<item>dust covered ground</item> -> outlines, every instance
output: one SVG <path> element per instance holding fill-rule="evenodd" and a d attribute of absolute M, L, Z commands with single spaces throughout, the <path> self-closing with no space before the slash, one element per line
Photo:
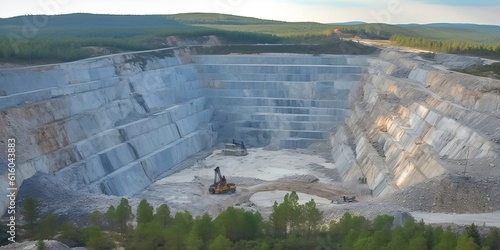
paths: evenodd
<path fill-rule="evenodd" d="M 281 202 L 286 192 L 297 191 L 302 203 L 314 199 L 320 208 L 325 209 L 336 206 L 332 201 L 340 201 L 344 195 L 355 195 L 360 200 L 366 199 L 369 194 L 368 186 L 352 182 L 341 182 L 337 170 L 333 164 L 318 154 L 307 150 L 282 150 L 276 151 L 259 148 L 250 148 L 247 156 L 224 156 L 220 150 L 216 150 L 210 155 L 204 159 L 199 160 L 192 165 L 179 172 L 159 180 L 149 187 L 133 197 L 140 199 L 144 198 L 154 205 L 166 203 L 174 210 L 179 211 L 186 210 L 197 216 L 206 212 L 214 217 L 229 206 L 243 207 L 266 214 L 275 201 Z M 218 165 L 222 173 L 227 179 L 228 183 L 233 183 L 237 185 L 237 191 L 233 194 L 210 195 L 208 189 L 214 179 L 214 170 Z"/>
<path fill-rule="evenodd" d="M 220 149 L 199 158 L 183 163 L 183 167 L 177 172 L 159 180 L 147 188 L 127 198 L 134 212 L 141 199 L 146 199 L 155 207 L 165 203 L 171 208 L 172 213 L 187 211 L 196 216 L 206 213 L 214 217 L 231 205 L 253 211 L 259 211 L 265 218 L 270 214 L 275 201 L 282 202 L 284 194 L 296 190 L 302 204 L 313 198 L 324 215 L 324 224 L 339 218 L 346 212 L 367 217 L 372 219 L 378 215 L 386 214 L 395 216 L 407 212 L 413 215 L 416 219 L 431 223 L 454 223 L 460 225 L 467 225 L 473 222 L 479 225 L 495 226 L 500 224 L 500 216 L 493 211 L 500 210 L 500 197 L 497 180 L 486 182 L 482 179 L 442 176 L 408 189 L 404 189 L 385 197 L 372 198 L 368 185 L 359 183 L 358 180 L 341 181 L 335 166 L 328 158 L 326 151 L 310 149 L 306 150 L 267 150 L 263 148 L 250 148 L 248 156 L 223 156 Z M 63 180 L 58 180 L 56 176 L 49 174 L 38 174 L 22 183 L 20 194 L 21 202 L 26 197 L 32 197 L 40 201 L 42 215 L 52 211 L 62 220 L 70 219 L 81 225 L 85 225 L 89 215 L 94 209 L 104 213 L 110 205 L 117 206 L 122 197 L 110 196 L 99 194 L 91 194 L 81 191 L 71 191 L 66 188 Z M 218 165 L 228 182 L 237 184 L 237 191 L 232 194 L 210 195 L 208 189 L 213 182 L 214 170 Z M 343 196 L 356 196 L 356 203 L 343 203 Z M 478 188 L 484 188 L 490 191 L 483 196 Z M 435 213 L 449 213 L 448 217 Z"/>
<path fill-rule="evenodd" d="M 456 190 L 441 191 L 433 186 L 457 179 L 449 176 L 444 176 L 429 181 L 426 188 L 416 188 L 412 191 L 402 190 L 387 197 L 371 198 L 369 186 L 355 180 L 342 182 L 335 166 L 321 150 L 267 150 L 263 148 L 250 148 L 247 156 L 223 156 L 220 150 L 216 150 L 206 158 L 197 161 L 179 172 L 159 180 L 148 188 L 132 197 L 138 200 L 145 198 L 155 206 L 166 203 L 175 211 L 188 211 L 194 215 L 209 214 L 214 217 L 231 205 L 249 210 L 258 211 L 266 217 L 270 214 L 274 201 L 281 202 L 287 192 L 296 191 L 302 204 L 314 198 L 319 209 L 323 211 L 325 223 L 339 218 L 346 212 L 363 215 L 369 218 L 373 218 L 381 214 L 397 215 L 406 212 L 412 214 L 416 219 L 431 223 L 452 223 L 466 225 L 474 222 L 480 225 L 496 226 L 500 224 L 498 213 L 483 213 L 494 211 L 500 207 L 488 205 L 486 210 L 483 205 L 497 203 L 485 195 L 485 198 L 492 202 L 482 204 L 467 202 L 462 206 L 457 206 L 459 202 L 435 201 L 438 196 L 455 197 Z M 237 193 L 212 195 L 207 190 L 214 180 L 214 169 L 218 165 L 228 182 L 237 184 Z M 448 206 L 461 207 L 464 214 L 450 214 L 445 217 L 432 212 L 450 210 Z M 356 196 L 356 202 L 344 204 L 342 196 Z M 429 188 L 437 190 L 432 197 Z M 443 205 L 443 209 L 435 208 Z M 473 188 L 476 184 L 470 184 Z"/>

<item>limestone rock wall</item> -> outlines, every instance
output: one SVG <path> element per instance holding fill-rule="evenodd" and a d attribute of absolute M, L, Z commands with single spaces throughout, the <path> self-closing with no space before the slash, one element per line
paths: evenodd
<path fill-rule="evenodd" d="M 220 126 L 219 133 L 219 140 L 223 142 L 230 142 L 234 138 L 245 141 L 249 146 L 273 146 L 277 148 L 305 148 L 316 142 L 322 142 L 329 137 L 332 130 L 342 124 L 349 111 L 349 103 L 348 98 L 350 90 L 356 87 L 360 82 L 362 74 L 366 71 L 367 56 L 324 55 L 320 56 L 276 54 L 258 55 L 198 56 L 192 57 L 207 86 L 206 94 L 214 108 L 214 120 Z"/>
<path fill-rule="evenodd" d="M 350 114 L 342 131 L 331 137 L 332 153 L 340 172 L 344 178 L 366 178 L 369 186 L 375 196 L 387 194 L 399 189 L 408 187 L 445 173 L 461 173 L 466 170 L 471 174 L 500 176 L 495 166 L 499 166 L 500 146 L 500 81 L 472 76 L 454 72 L 441 70 L 432 67 L 432 62 L 425 62 L 412 56 L 393 52 L 382 52 L 378 58 L 369 59 L 370 67 L 362 85 L 352 93 L 353 101 Z"/>
<path fill-rule="evenodd" d="M 177 57 L 160 58 L 146 54 L 140 55 L 133 54 L 86 60 L 65 64 L 17 69 L 5 69 L 0 71 L 1 90 L 3 94 L 0 98 L 0 138 L 16 138 L 16 176 L 18 185 L 38 172 L 53 173 L 71 189 L 114 195 L 128 195 L 144 188 L 163 174 L 192 155 L 213 146 L 216 141 L 216 133 L 210 124 L 213 111 L 207 104 L 207 99 L 202 93 L 203 84 L 193 64 L 185 64 Z M 6 171 L 6 161 L 2 158 L 2 181 L 0 181 L 1 195 L 7 190 Z M 0 143 L 0 150 L 6 153 L 6 139 Z M 2 209 L 6 207 L 5 199 L 0 199 Z"/>
<path fill-rule="evenodd" d="M 16 138 L 16 174 L 18 185 L 38 172 L 53 173 L 70 189 L 122 196 L 134 193 L 146 187 L 193 155 L 220 142 L 243 140 L 248 146 L 273 146 L 277 148 L 305 148 L 317 142 L 329 141 L 333 158 L 340 175 L 345 179 L 365 178 L 374 196 L 384 195 L 446 173 L 458 173 L 469 167 L 468 172 L 500 177 L 500 81 L 450 72 L 414 56 L 384 51 L 377 56 L 303 55 L 272 54 L 254 55 L 194 56 L 179 50 L 175 56 L 162 56 L 156 52 L 116 55 L 64 64 L 0 70 L 0 152 L 6 152 L 8 138 Z M 5 196 L 8 188 L 6 160 L 3 153 L 0 157 L 0 195 Z M 0 207 L 6 209 L 6 200 L 0 198 Z"/>
<path fill-rule="evenodd" d="M 349 112 L 348 97 L 350 90 L 359 84 L 362 74 L 366 72 L 367 56 L 261 55 L 192 56 L 185 49 L 173 53 L 151 52 L 115 55 L 63 64 L 0 70 L 0 138 L 14 137 L 17 142 L 17 185 L 39 172 L 55 174 L 62 185 L 70 189 L 121 196 L 132 194 L 145 188 L 162 175 L 168 174 L 184 160 L 218 142 L 230 141 L 234 138 L 245 141 L 249 146 L 262 146 L 273 145 L 279 148 L 302 148 L 330 137 L 330 131 L 342 123 Z M 4 177 L 0 184 L 0 195 L 5 195 L 7 188 L 7 161 L 0 157 L 0 168 Z M 0 151 L 6 152 L 6 140 L 0 142 Z M 0 207 L 5 208 L 7 203 L 0 203 Z"/>

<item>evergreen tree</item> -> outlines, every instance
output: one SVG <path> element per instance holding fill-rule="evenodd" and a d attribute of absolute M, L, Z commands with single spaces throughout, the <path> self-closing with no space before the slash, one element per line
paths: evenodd
<path fill-rule="evenodd" d="M 409 250 L 420 250 L 431 249 L 427 247 L 427 242 L 424 236 L 420 234 L 412 238 L 409 242 Z"/>
<path fill-rule="evenodd" d="M 120 202 L 115 211 L 117 223 L 119 229 L 123 234 L 128 228 L 128 224 L 127 226 L 128 221 L 132 218 L 132 210 L 130 205 L 129 204 L 127 199 L 123 198 L 122 198 Z"/>
<path fill-rule="evenodd" d="M 354 244 L 352 249 L 355 250 L 377 250 L 377 249 L 374 243 L 374 239 L 371 237 L 359 237 Z"/>
<path fill-rule="evenodd" d="M 388 243 L 387 248 L 389 250 L 393 250 L 408 249 L 409 245 L 408 244 L 408 239 L 405 238 L 405 233 L 403 229 L 401 228 L 397 228 L 394 232 L 390 242 Z"/>
<path fill-rule="evenodd" d="M 391 232 L 389 232 L 382 230 L 379 230 L 375 231 L 372 237 L 373 239 L 373 247 L 376 249 L 381 249 L 389 243 L 391 239 Z"/>
<path fill-rule="evenodd" d="M 207 214 L 202 215 L 204 216 L 199 216 L 194 220 L 193 225 L 193 229 L 200 238 L 202 241 L 203 245 L 208 245 L 209 241 L 214 238 L 215 238 L 216 235 L 214 226 L 211 217 Z"/>
<path fill-rule="evenodd" d="M 185 249 L 186 245 L 185 244 L 188 234 L 192 229 L 193 220 L 191 214 L 186 211 L 184 212 L 180 212 L 176 213 L 172 223 L 165 232 L 164 237 L 165 241 L 165 245 L 167 249 Z"/>
<path fill-rule="evenodd" d="M 479 249 L 478 245 L 475 243 L 473 238 L 469 237 L 467 233 L 465 234 L 464 234 L 459 237 L 458 236 L 456 247 L 455 249 L 458 250 L 475 250 Z"/>
<path fill-rule="evenodd" d="M 38 239 L 36 246 L 37 244 L 37 250 L 45 250 L 46 248 L 46 246 L 44 240 L 40 239 L 39 241 Z"/>
<path fill-rule="evenodd" d="M 298 202 L 299 198 L 296 192 L 294 191 L 293 191 L 289 194 L 285 195 L 284 201 L 283 204 L 286 204 L 285 208 L 286 214 L 287 212 L 288 228 L 290 232 L 292 232 L 296 233 L 300 231 L 301 227 L 302 224 L 304 220 L 303 213 L 303 206 L 300 206 Z"/>
<path fill-rule="evenodd" d="M 435 249 L 438 250 L 445 250 L 454 249 L 456 246 L 456 235 L 452 232 L 450 228 L 448 227 L 441 236 L 441 237 L 438 244 Z"/>
<path fill-rule="evenodd" d="M 22 214 L 24 218 L 25 222 L 26 220 L 28 230 L 33 229 L 35 223 L 38 218 L 39 209 L 38 207 L 38 203 L 34 198 L 30 197 L 29 197 L 24 200 L 22 211 Z"/>
<path fill-rule="evenodd" d="M 107 219 L 109 229 L 114 230 L 118 230 L 118 225 L 116 211 L 115 207 L 112 204 L 108 209 L 105 215 L 106 221 Z"/>
<path fill-rule="evenodd" d="M 163 244 L 163 240 L 162 229 L 160 223 L 155 221 L 150 221 L 152 222 L 142 223 L 138 224 L 136 229 L 134 230 L 133 237 L 132 249 L 154 250 L 158 247 Z"/>
<path fill-rule="evenodd" d="M 106 250 L 114 248 L 114 245 L 112 241 L 105 235 L 104 234 L 98 226 L 92 225 L 87 228 L 86 233 L 86 246 L 92 249 L 99 250 Z"/>
<path fill-rule="evenodd" d="M 269 218 L 269 225 L 275 237 L 286 237 L 290 233 L 299 233 L 304 230 L 305 217 L 304 216 L 304 206 L 298 204 L 299 197 L 294 190 L 292 193 L 288 193 L 285 195 L 283 203 L 279 203 L 275 202 L 273 206 L 273 210 Z M 310 203 L 309 206 L 310 208 L 311 216 L 317 216 L 315 209 L 315 203 Z"/>
<path fill-rule="evenodd" d="M 244 224 L 243 211 L 239 209 L 235 209 L 234 207 L 229 207 L 213 220 L 218 233 L 233 242 L 243 239 L 244 235 L 244 228 L 243 230 Z"/>
<path fill-rule="evenodd" d="M 489 233 L 484 239 L 482 243 L 483 246 L 487 246 L 488 247 L 492 250 L 500 250 L 500 229 L 498 228 L 491 228 Z"/>
<path fill-rule="evenodd" d="M 154 216 L 154 220 L 159 222 L 163 229 L 164 228 L 165 228 L 171 223 L 172 219 L 170 215 L 170 210 L 168 206 L 169 205 L 163 204 L 156 209 L 156 212 Z"/>
<path fill-rule="evenodd" d="M 385 215 L 379 215 L 373 220 L 372 225 L 373 223 L 373 229 L 377 231 L 378 230 L 385 232 L 390 232 L 394 221 L 394 217 L 393 216 Z"/>
<path fill-rule="evenodd" d="M 226 238 L 222 235 L 220 235 L 216 237 L 209 246 L 208 250 L 231 250 L 231 241 Z"/>
<path fill-rule="evenodd" d="M 58 231 L 58 222 L 56 214 L 50 213 L 38 222 L 36 227 L 37 229 L 37 236 L 44 239 L 52 238 Z"/>
<path fill-rule="evenodd" d="M 247 240 L 251 240 L 255 239 L 260 236 L 261 236 L 262 233 L 263 221 L 262 217 L 259 212 L 253 212 L 241 210 L 243 211 L 243 239 Z"/>
<path fill-rule="evenodd" d="M 472 225 L 467 227 L 466 228 L 466 235 L 471 238 L 473 239 L 474 243 L 478 246 L 482 245 L 481 244 L 481 237 L 478 230 L 476 225 L 473 222 Z"/>
<path fill-rule="evenodd" d="M 146 201 L 148 200 L 142 199 L 137 208 L 137 218 L 136 216 L 137 222 L 138 224 L 145 223 L 147 223 L 153 221 L 153 207 Z"/>
<path fill-rule="evenodd" d="M 310 201 L 304 204 L 302 217 L 303 216 L 304 217 L 306 233 L 308 239 L 313 233 L 314 235 L 317 231 L 319 226 L 322 219 L 322 213 L 316 206 L 316 204 L 312 198 Z"/>
<path fill-rule="evenodd" d="M 185 240 L 186 250 L 197 250 L 201 249 L 202 245 L 203 245 L 203 241 L 198 234 L 197 231 L 193 228 Z"/>
<path fill-rule="evenodd" d="M 102 219 L 102 215 L 99 211 L 95 210 L 96 211 L 93 211 L 89 217 L 89 224 L 91 225 L 95 225 L 100 226 L 101 224 Z"/>
<path fill-rule="evenodd" d="M 83 247 L 85 244 L 85 233 L 83 229 L 80 229 L 75 226 L 73 222 L 69 221 L 67 221 L 62 225 L 61 230 L 61 236 L 57 239 L 61 242 L 65 244 L 70 247 Z"/>
<path fill-rule="evenodd" d="M 275 202 L 272 208 L 272 212 L 270 216 L 269 215 L 269 220 L 270 228 L 275 238 L 276 237 L 281 237 L 286 236 L 287 230 L 287 218 L 285 210 L 283 205 L 278 204 L 275 200 Z"/>

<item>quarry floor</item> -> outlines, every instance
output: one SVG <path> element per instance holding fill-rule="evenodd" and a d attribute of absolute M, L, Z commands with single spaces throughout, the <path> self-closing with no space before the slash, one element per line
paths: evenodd
<path fill-rule="evenodd" d="M 474 222 L 479 225 L 500 226 L 500 217 L 498 213 L 464 214 L 445 214 L 415 211 L 409 208 L 407 202 L 398 199 L 376 198 L 371 197 L 368 185 L 359 183 L 358 180 L 341 182 L 334 164 L 327 157 L 327 151 L 323 152 L 320 145 L 316 150 L 311 149 L 283 150 L 267 150 L 263 148 L 250 148 L 247 156 L 224 156 L 219 148 L 207 157 L 198 160 L 184 169 L 172 175 L 159 180 L 148 188 L 136 194 L 132 198 L 146 199 L 156 207 L 163 203 L 167 203 L 174 212 L 186 210 L 195 215 L 207 213 L 215 217 L 229 206 L 237 207 L 252 211 L 259 211 L 265 218 L 270 214 L 275 201 L 282 202 L 285 194 L 295 190 L 298 194 L 300 204 L 314 199 L 318 207 L 323 213 L 325 222 L 337 219 L 347 212 L 364 215 L 369 218 L 382 214 L 387 214 L 395 216 L 403 212 L 408 212 L 418 220 L 422 219 L 426 222 L 442 224 L 450 223 L 468 225 Z M 219 166 L 221 170 L 222 174 L 226 176 L 228 182 L 237 184 L 237 193 L 210 195 L 207 188 L 213 183 L 214 168 Z M 343 203 L 343 195 L 356 197 L 356 202 L 350 203 Z"/>
<path fill-rule="evenodd" d="M 146 199 L 153 204 L 167 203 L 174 210 L 186 210 L 194 214 L 202 214 L 206 212 L 212 215 L 217 215 L 229 206 L 245 207 L 249 209 L 267 213 L 275 201 L 282 202 L 285 194 L 292 191 L 297 191 L 301 203 L 314 199 L 319 207 L 326 208 L 340 205 L 331 203 L 341 200 L 343 195 L 355 195 L 359 201 L 366 199 L 369 192 L 367 185 L 362 185 L 357 183 L 341 182 L 335 166 L 316 152 L 304 150 L 266 150 L 262 148 L 250 148 L 247 156 L 224 156 L 220 150 L 216 150 L 209 156 L 196 162 L 183 170 L 160 180 L 138 194 L 133 198 Z M 222 175 L 226 176 L 227 182 L 237 184 L 237 193 L 209 195 L 208 188 L 213 182 L 214 170 L 216 166 L 220 167 Z"/>
<path fill-rule="evenodd" d="M 322 212 L 326 224 L 341 217 L 346 212 L 361 215 L 372 219 L 378 215 L 385 214 L 396 216 L 404 212 L 410 213 L 415 219 L 430 223 L 464 225 L 469 225 L 473 222 L 479 225 L 500 227 L 500 209 L 497 203 L 490 209 L 484 210 L 480 204 L 479 209 L 469 208 L 469 214 L 449 213 L 444 214 L 432 207 L 419 209 L 419 205 L 434 204 L 432 199 L 425 199 L 429 193 L 437 192 L 426 182 L 423 189 L 418 187 L 402 191 L 386 197 L 372 198 L 367 184 L 359 184 L 358 180 L 340 182 L 335 166 L 328 157 L 328 151 L 324 145 L 303 150 L 272 150 L 261 148 L 249 148 L 247 156 L 223 156 L 220 149 L 207 152 L 204 156 L 183 164 L 182 170 L 159 180 L 147 188 L 127 198 L 134 212 L 141 199 L 146 199 L 155 207 L 165 203 L 171 208 L 172 214 L 186 210 L 195 216 L 207 213 L 214 217 L 230 206 L 260 212 L 266 219 L 271 212 L 274 201 L 281 202 L 286 192 L 297 191 L 301 204 L 313 198 Z M 109 206 L 118 204 L 122 197 L 94 194 L 81 191 L 73 192 L 67 190 L 63 180 L 58 180 L 56 175 L 42 174 L 29 179 L 21 186 L 20 197 L 32 197 L 40 201 L 41 213 L 54 212 L 61 220 L 70 219 L 81 225 L 85 225 L 89 214 L 95 210 L 105 213 Z M 237 184 L 237 191 L 232 194 L 210 195 L 207 188 L 213 183 L 214 169 L 218 165 L 228 181 Z M 357 202 L 343 203 L 343 195 L 356 197 Z M 441 195 L 455 197 L 456 193 L 452 191 Z M 491 202 L 496 203 L 496 198 L 491 196 Z M 455 204 L 469 203 L 461 200 Z M 445 211 L 452 211 L 445 207 Z"/>

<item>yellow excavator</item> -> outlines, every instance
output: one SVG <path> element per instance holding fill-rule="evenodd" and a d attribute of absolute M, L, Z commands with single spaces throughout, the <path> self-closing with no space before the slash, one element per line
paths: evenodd
<path fill-rule="evenodd" d="M 209 188 L 209 193 L 212 194 L 235 193 L 236 189 L 236 185 L 233 183 L 227 183 L 225 176 L 222 176 L 219 168 L 218 166 L 213 170 L 215 171 L 214 182 Z"/>

